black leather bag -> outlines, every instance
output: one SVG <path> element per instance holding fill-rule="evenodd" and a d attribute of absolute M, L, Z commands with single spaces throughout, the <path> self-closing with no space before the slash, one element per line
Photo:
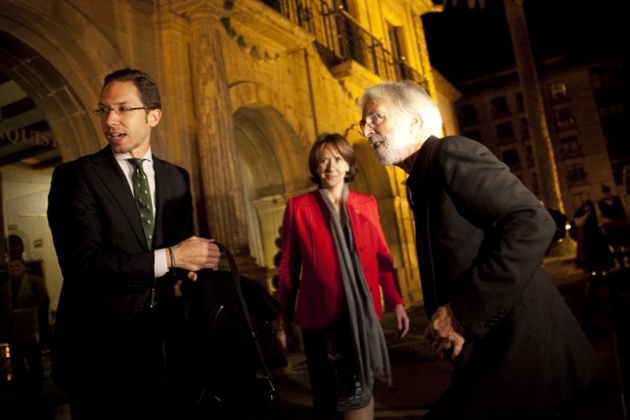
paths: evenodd
<path fill-rule="evenodd" d="M 287 360 L 276 337 L 275 324 L 284 307 L 260 284 L 239 274 L 230 251 L 219 245 L 222 252 L 230 264 L 230 270 L 200 270 L 197 282 L 187 282 L 184 291 L 186 298 L 185 318 L 178 329 L 175 354 L 182 355 L 178 359 L 187 362 L 178 362 L 174 371 L 174 388 L 180 390 L 182 419 L 244 419 L 267 420 L 284 418 L 281 402 L 270 370 L 287 366 Z"/>

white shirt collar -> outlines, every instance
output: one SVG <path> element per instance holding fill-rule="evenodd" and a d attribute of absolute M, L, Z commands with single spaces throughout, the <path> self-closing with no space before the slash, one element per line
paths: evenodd
<path fill-rule="evenodd" d="M 119 161 L 125 161 L 130 158 L 134 158 L 133 157 L 130 153 L 114 153 L 115 158 Z M 150 162 L 152 162 L 152 152 L 150 146 L 147 152 L 142 158 Z"/>

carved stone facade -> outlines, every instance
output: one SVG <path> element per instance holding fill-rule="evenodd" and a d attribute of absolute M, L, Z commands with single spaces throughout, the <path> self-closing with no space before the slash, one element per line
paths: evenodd
<path fill-rule="evenodd" d="M 405 299 L 410 305 L 422 300 L 412 217 L 407 202 L 404 182 L 406 175 L 397 168 L 380 166 L 356 129 L 360 114 L 355 102 L 366 87 L 386 79 L 414 77 L 425 85 L 438 101 L 445 114 L 446 132 L 453 135 L 452 103 L 459 95 L 443 78 L 435 88 L 420 16 L 435 9 L 431 0 L 354 1 L 238 0 L 113 0 L 105 2 L 86 0 L 0 0 L 0 56 L 3 72 L 25 90 L 45 116 L 64 162 L 97 150 L 106 144 L 90 111 L 95 107 L 104 75 L 118 68 L 140 68 L 157 79 L 163 98 L 163 117 L 152 141 L 153 153 L 188 169 L 192 177 L 199 234 L 213 236 L 232 250 L 243 273 L 268 283 L 275 273 L 276 240 L 287 198 L 313 189 L 306 160 L 313 140 L 322 132 L 339 132 L 347 136 L 356 148 L 360 170 L 350 188 L 376 196 L 384 230 L 393 254 Z"/>

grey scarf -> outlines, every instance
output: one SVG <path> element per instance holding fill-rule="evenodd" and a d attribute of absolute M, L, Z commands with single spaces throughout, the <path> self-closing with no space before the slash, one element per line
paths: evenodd
<path fill-rule="evenodd" d="M 372 389 L 375 376 L 391 385 L 391 370 L 385 338 L 379 321 L 374 309 L 372 298 L 365 279 L 362 266 L 354 242 L 354 237 L 346 205 L 346 199 L 348 195 L 348 187 L 344 186 L 340 208 L 347 223 L 348 237 L 346 241 L 339 217 L 333 204 L 324 190 L 319 190 L 330 210 L 331 218 L 331 229 L 335 247 L 339 262 L 349 315 L 351 334 L 357 366 L 358 380 L 364 389 Z"/>

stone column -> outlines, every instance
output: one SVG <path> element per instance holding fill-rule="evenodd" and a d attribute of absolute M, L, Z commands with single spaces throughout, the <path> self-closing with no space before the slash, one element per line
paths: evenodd
<path fill-rule="evenodd" d="M 204 201 L 211 235 L 231 250 L 235 256 L 248 256 L 247 225 L 243 189 L 235 141 L 232 114 L 227 79 L 222 54 L 218 20 L 216 14 L 205 8 L 198 8 L 186 14 L 191 22 L 193 92 L 199 150 L 199 170 Z"/>

